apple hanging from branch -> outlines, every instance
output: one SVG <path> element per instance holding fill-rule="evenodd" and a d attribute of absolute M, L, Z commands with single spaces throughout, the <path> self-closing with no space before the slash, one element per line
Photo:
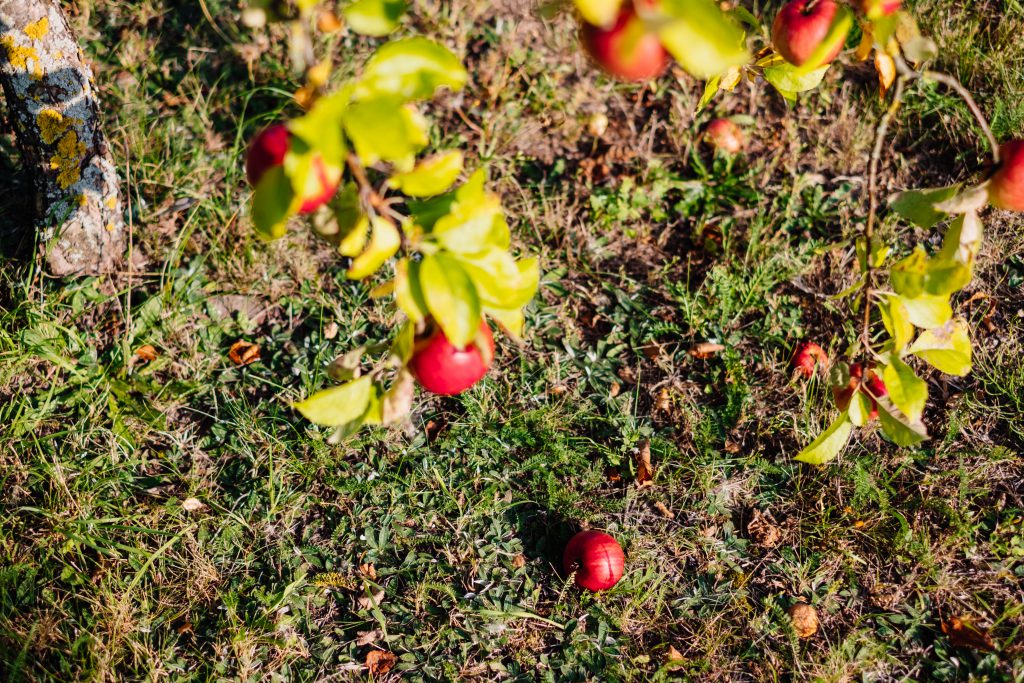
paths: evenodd
<path fill-rule="evenodd" d="M 833 0 L 790 0 L 780 11 L 773 22 L 772 39 L 775 48 L 786 61 L 795 66 L 815 69 L 830 63 L 839 55 L 852 22 L 849 11 Z"/>
<path fill-rule="evenodd" d="M 416 339 L 408 368 L 423 389 L 441 395 L 457 395 L 470 388 L 486 375 L 493 362 L 495 347 L 493 336 L 486 322 L 481 322 L 477 337 L 473 343 L 462 349 L 455 347 L 445 335 L 441 327 L 428 320 L 428 330 Z"/>
<path fill-rule="evenodd" d="M 292 137 L 286 125 L 278 123 L 270 126 L 258 134 L 252 141 L 247 153 L 245 165 L 248 182 L 255 188 L 269 170 L 283 166 L 292 144 Z M 342 173 L 340 169 L 329 167 L 320 155 L 314 155 L 311 170 L 306 180 L 305 187 L 298 210 L 302 214 L 311 214 L 329 201 L 336 193 L 340 183 Z"/>
<path fill-rule="evenodd" d="M 988 190 L 989 199 L 993 205 L 1003 209 L 1020 212 L 1024 210 L 1024 140 L 1013 140 L 1000 146 L 1000 166 L 989 181 Z"/>

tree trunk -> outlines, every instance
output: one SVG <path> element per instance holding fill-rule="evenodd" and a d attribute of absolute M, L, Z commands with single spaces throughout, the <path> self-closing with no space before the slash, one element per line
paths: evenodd
<path fill-rule="evenodd" d="M 99 109 L 93 90 L 92 73 L 59 6 L 59 0 L 0 0 L 0 81 L 25 163 L 35 179 L 41 244 L 49 271 L 57 276 L 97 274 L 113 271 L 124 254 L 126 238 L 116 168 L 99 124 Z"/>

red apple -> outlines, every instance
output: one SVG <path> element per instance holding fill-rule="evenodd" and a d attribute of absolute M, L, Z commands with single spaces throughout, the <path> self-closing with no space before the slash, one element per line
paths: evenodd
<path fill-rule="evenodd" d="M 655 79 L 664 73 L 670 64 L 670 57 L 655 33 L 650 32 L 636 12 L 632 2 L 627 2 L 611 27 L 599 27 L 584 22 L 580 31 L 581 42 L 586 50 L 597 64 L 608 73 L 620 79 L 631 81 L 643 81 Z"/>
<path fill-rule="evenodd" d="M 772 32 L 772 38 L 775 48 L 786 61 L 797 66 L 804 65 L 827 36 L 833 22 L 841 10 L 839 5 L 833 0 L 792 0 L 783 7 L 774 20 Z M 829 63 L 837 57 L 843 46 L 843 41 L 838 41 L 834 48 L 817 67 Z"/>
<path fill-rule="evenodd" d="M 812 342 L 804 342 L 799 344 L 792 358 L 792 367 L 802 375 L 807 378 L 813 377 L 816 366 L 819 362 L 823 368 L 829 366 L 829 359 L 826 352 L 817 344 Z"/>
<path fill-rule="evenodd" d="M 595 530 L 588 530 L 577 533 L 568 543 L 563 554 L 563 569 L 568 574 L 575 571 L 575 582 L 582 588 L 595 592 L 609 589 L 622 578 L 624 566 L 624 554 L 618 542 L 611 535 Z"/>
<path fill-rule="evenodd" d="M 742 129 L 731 120 L 719 118 L 711 122 L 706 129 L 706 139 L 712 146 L 729 154 L 737 154 L 742 150 L 744 143 L 744 135 Z"/>
<path fill-rule="evenodd" d="M 284 124 L 274 124 L 257 135 L 250 145 L 245 162 L 247 178 L 250 184 L 255 187 L 266 172 L 272 168 L 283 165 L 291 143 L 290 133 Z M 313 172 L 307 180 L 299 211 L 304 214 L 312 213 L 330 200 L 336 192 L 341 179 L 341 170 L 329 167 L 318 154 L 313 160 Z"/>
<path fill-rule="evenodd" d="M 427 333 L 417 338 L 408 368 L 424 390 L 443 395 L 457 395 L 470 388 L 486 374 L 493 361 L 495 345 L 491 331 L 485 322 L 481 322 L 477 339 L 467 347 L 460 349 L 451 344 L 441 328 L 433 322 L 429 325 Z"/>
<path fill-rule="evenodd" d="M 1001 163 L 995 174 L 991 177 L 988 188 L 989 199 L 993 205 L 1008 210 L 1020 212 L 1024 210 L 1024 140 L 1014 140 L 1003 144 L 1000 148 Z"/>
<path fill-rule="evenodd" d="M 901 6 L 901 0 L 859 0 L 858 4 L 862 12 L 870 19 L 878 19 L 892 14 L 898 11 Z"/>

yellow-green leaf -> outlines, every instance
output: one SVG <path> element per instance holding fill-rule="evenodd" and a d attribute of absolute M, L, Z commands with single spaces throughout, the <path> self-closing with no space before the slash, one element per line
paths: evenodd
<path fill-rule="evenodd" d="M 900 297 L 889 297 L 879 305 L 884 325 L 894 341 L 894 348 L 897 352 L 903 350 L 913 339 L 916 329 L 910 320 L 908 312 Z"/>
<path fill-rule="evenodd" d="M 357 257 L 353 260 L 352 264 L 346 273 L 347 279 L 356 280 L 363 279 L 373 274 L 390 258 L 396 254 L 401 245 L 401 234 L 392 221 L 379 216 L 375 216 L 371 219 L 370 239 L 366 249 Z"/>
<path fill-rule="evenodd" d="M 771 66 L 766 66 L 762 72 L 765 79 L 783 94 L 794 94 L 815 89 L 819 86 L 830 66 L 826 65 L 810 71 L 802 71 L 797 67 L 783 61 Z"/>
<path fill-rule="evenodd" d="M 458 58 L 444 46 L 424 38 L 414 37 L 390 42 L 381 47 L 368 62 L 360 79 L 356 84 L 355 95 L 359 100 L 383 96 L 392 96 L 408 100 L 430 99 L 439 87 L 448 87 L 454 91 L 460 91 L 468 82 L 468 74 Z"/>
<path fill-rule="evenodd" d="M 848 412 L 843 412 L 833 424 L 813 442 L 800 452 L 795 459 L 798 461 L 814 465 L 822 465 L 836 458 L 845 447 L 853 428 Z"/>
<path fill-rule="evenodd" d="M 293 405 L 307 420 L 319 425 L 337 427 L 353 422 L 363 416 L 369 404 L 373 387 L 372 377 L 366 376 L 340 386 L 318 392 L 309 398 Z"/>
<path fill-rule="evenodd" d="M 927 428 L 919 421 L 909 421 L 886 397 L 878 398 L 879 415 L 883 433 L 895 444 L 902 447 L 908 447 L 916 445 L 928 439 Z"/>
<path fill-rule="evenodd" d="M 420 283 L 420 263 L 411 261 L 407 259 L 402 259 L 395 264 L 395 292 L 396 302 L 399 307 L 408 317 L 411 321 L 418 324 L 424 320 L 429 313 Z"/>
<path fill-rule="evenodd" d="M 505 309 L 516 309 L 526 305 L 536 293 L 539 283 L 539 261 L 535 258 L 527 258 L 518 262 L 506 251 L 495 246 L 484 252 L 467 257 L 460 258 L 460 262 L 468 273 L 477 289 L 481 301 L 484 305 Z"/>
<path fill-rule="evenodd" d="M 382 97 L 351 104 L 342 115 L 345 129 L 363 165 L 369 166 L 380 160 L 390 161 L 401 171 L 411 170 L 415 163 L 415 156 L 428 142 L 426 123 L 417 111 L 397 97 Z"/>
<path fill-rule="evenodd" d="M 457 259 L 449 254 L 442 252 L 424 256 L 419 267 L 420 283 L 428 310 L 440 326 L 451 344 L 459 348 L 464 348 L 476 338 L 481 319 L 482 310 L 477 291 L 470 277 Z"/>
<path fill-rule="evenodd" d="M 941 327 L 923 332 L 909 349 L 911 353 L 921 358 L 940 371 L 955 376 L 965 376 L 972 370 L 972 345 L 967 324 L 963 319 L 956 319 Z"/>
<path fill-rule="evenodd" d="M 406 0 L 357 0 L 343 9 L 343 14 L 348 24 L 355 32 L 372 37 L 382 37 L 388 35 L 397 29 L 408 8 Z"/>
<path fill-rule="evenodd" d="M 605 27 L 611 25 L 615 20 L 618 15 L 623 0 L 575 0 L 575 4 L 583 19 L 588 23 L 597 26 Z"/>
<path fill-rule="evenodd" d="M 441 194 L 449 190 L 463 170 L 464 156 L 461 151 L 453 151 L 420 161 L 412 171 L 395 175 L 390 178 L 389 184 L 407 195 L 414 197 L 428 197 Z"/>
<path fill-rule="evenodd" d="M 507 334 L 514 339 L 518 340 L 522 337 L 525 325 L 525 317 L 522 308 L 510 309 L 503 309 L 491 307 L 485 307 L 484 310 L 488 317 L 496 321 Z"/>
<path fill-rule="evenodd" d="M 935 208 L 936 205 L 948 200 L 957 195 L 961 188 L 961 183 L 951 186 L 942 188 L 904 191 L 890 197 L 889 201 L 891 208 L 908 221 L 923 228 L 928 229 L 945 219 L 948 214 Z"/>
<path fill-rule="evenodd" d="M 928 394 L 927 384 L 917 376 L 909 366 L 901 360 L 894 357 L 883 371 L 883 379 L 893 405 L 913 422 L 920 420 L 927 400 Z"/>
<path fill-rule="evenodd" d="M 731 68 L 741 66 L 751 61 L 746 47 L 744 31 L 734 20 L 723 12 L 713 0 L 662 0 L 662 10 L 670 17 L 659 30 L 658 34 L 664 46 L 688 72 L 699 78 L 705 79 L 724 74 Z"/>
<path fill-rule="evenodd" d="M 906 309 L 909 320 L 919 328 L 928 329 L 942 327 L 952 318 L 952 308 L 947 296 L 922 295 L 914 298 L 898 297 Z"/>
<path fill-rule="evenodd" d="M 285 233 L 287 220 L 296 210 L 297 199 L 291 183 L 282 166 L 267 169 L 255 188 L 252 203 L 252 218 L 257 232 L 262 238 L 270 240 L 282 237 Z"/>

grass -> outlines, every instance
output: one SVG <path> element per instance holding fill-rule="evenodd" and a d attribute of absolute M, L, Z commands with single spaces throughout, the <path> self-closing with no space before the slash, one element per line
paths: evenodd
<path fill-rule="evenodd" d="M 458 400 L 421 397 L 408 425 L 364 432 L 337 446 L 287 405 L 326 383 L 326 363 L 358 343 L 385 335 L 396 314 L 340 275 L 329 252 L 299 229 L 272 246 L 258 242 L 248 224 L 239 158 L 246 138 L 284 110 L 294 83 L 281 44 L 240 28 L 231 2 L 183 6 L 145 2 L 78 4 L 72 20 L 97 68 L 110 137 L 123 172 L 133 227 L 134 275 L 69 282 L 50 282 L 23 257 L 31 239 L 6 239 L 0 302 L 0 670 L 8 681 L 125 680 L 343 680 L 364 678 L 370 651 L 392 651 L 397 665 L 382 680 L 1021 680 L 1024 676 L 1024 492 L 1024 317 L 1024 245 L 1019 217 L 990 211 L 980 276 L 957 304 L 976 331 L 977 367 L 966 380 L 932 377 L 927 422 L 935 438 L 918 451 L 896 450 L 868 431 L 827 469 L 801 467 L 790 459 L 831 417 L 827 386 L 789 380 L 787 361 L 797 339 L 821 339 L 839 356 L 857 336 L 847 309 L 827 297 L 853 282 L 853 239 L 863 219 L 864 168 L 877 106 L 868 70 L 855 66 L 792 109 L 759 86 L 716 102 L 716 112 L 753 114 L 749 153 L 737 160 L 712 159 L 696 140 L 710 113 L 692 117 L 701 86 L 680 76 L 645 90 L 608 83 L 578 56 L 566 18 L 546 26 L 512 3 L 418 3 L 413 26 L 465 51 L 475 80 L 466 99 L 436 106 L 436 140 L 463 146 L 491 167 L 522 247 L 542 255 L 545 277 L 524 348 L 501 342 L 496 372 Z M 944 50 L 940 62 L 972 85 L 1002 136 L 1020 135 L 1024 68 L 1011 42 L 1024 26 L 1020 3 L 913 2 Z M 885 180 L 889 189 L 965 179 L 982 157 L 966 110 L 941 90 L 916 85 L 902 114 Z M 564 542 L 583 524 L 608 529 L 626 546 L 627 576 L 605 595 L 582 594 L 557 571 Z M 0 215 L 25 216 L 9 136 L 3 134 Z M 995 652 L 962 647 L 940 627 L 956 615 L 988 630 Z M 818 608 L 822 630 L 808 641 L 796 638 L 786 610 L 801 599 Z M 343 78 L 374 46 L 350 36 L 332 47 Z M 649 441 L 657 474 L 652 487 L 635 486 L 635 453 Z M 237 369 L 227 351 L 238 338 L 260 344 L 261 362 Z M 902 251 L 927 237 L 888 222 L 885 233 Z M 609 134 L 597 144 L 584 131 L 595 110 L 609 115 Z M 727 350 L 704 360 L 687 352 L 707 340 Z M 154 345 L 157 359 L 139 363 L 134 350 Z M 12 236 L 27 223 L 17 218 L 3 227 Z M 766 17 L 779 3 L 756 3 Z"/>

